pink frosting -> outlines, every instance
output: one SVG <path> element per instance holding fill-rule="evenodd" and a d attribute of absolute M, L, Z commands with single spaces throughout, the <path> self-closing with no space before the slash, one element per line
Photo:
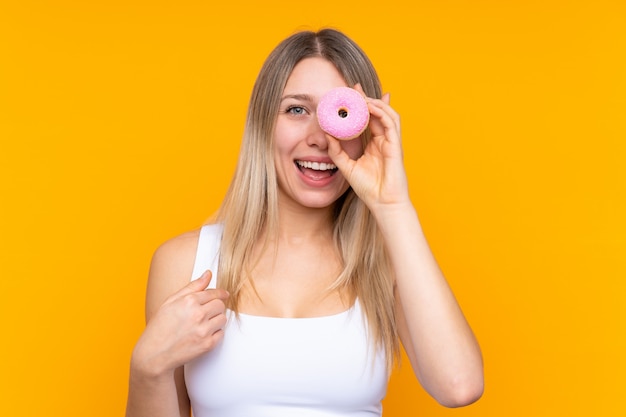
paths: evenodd
<path fill-rule="evenodd" d="M 339 87 L 331 90 L 324 95 L 320 100 L 317 107 L 317 116 L 319 124 L 322 130 L 334 137 L 343 140 L 349 140 L 358 137 L 365 129 L 368 125 L 370 114 L 365 100 L 359 92 L 349 87 Z"/>

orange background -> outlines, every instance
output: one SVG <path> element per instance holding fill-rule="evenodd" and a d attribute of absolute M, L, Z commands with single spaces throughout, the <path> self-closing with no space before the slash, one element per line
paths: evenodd
<path fill-rule="evenodd" d="M 1 341 L 0 416 L 121 416 L 125 407 L 129 354 L 143 327 L 143 296 L 151 252 L 165 239 L 200 225 L 217 208 L 232 175 L 251 88 L 263 60 L 276 43 L 297 29 L 330 26 L 344 30 L 368 52 L 403 119 L 403 136 L 412 195 L 433 249 L 480 341 L 485 357 L 486 391 L 479 403 L 460 410 L 443 409 L 421 391 L 407 365 L 394 374 L 385 404 L 385 416 L 523 416 L 625 416 L 626 228 L 626 4 L 622 1 L 489 1 L 343 2 L 320 0 L 313 2 L 255 1 L 245 5 L 204 1 L 28 1 L 0 2 L 0 298 Z"/>

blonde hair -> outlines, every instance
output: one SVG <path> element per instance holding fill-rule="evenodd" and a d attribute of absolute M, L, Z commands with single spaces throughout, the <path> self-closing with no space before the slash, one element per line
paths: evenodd
<path fill-rule="evenodd" d="M 332 29 L 325 29 L 318 32 L 305 31 L 296 33 L 283 41 L 271 52 L 260 71 L 252 92 L 238 163 L 233 179 L 215 220 L 223 224 L 224 230 L 220 251 L 219 286 L 230 291 L 229 308 L 237 311 L 241 289 L 250 275 L 249 270 L 255 261 L 252 257 L 253 249 L 262 233 L 276 231 L 278 225 L 277 184 L 273 156 L 273 135 L 281 97 L 288 78 L 296 64 L 307 57 L 322 57 L 333 63 L 350 86 L 360 83 L 367 96 L 380 98 L 382 94 L 379 80 L 373 65 L 359 46 L 342 33 Z M 334 243 L 343 263 L 343 269 L 332 288 L 347 288 L 358 297 L 367 318 L 370 339 L 375 347 L 384 349 L 390 371 L 399 351 L 394 304 L 394 279 L 382 238 L 372 214 L 352 190 L 348 190 L 335 204 L 334 219 Z M 362 136 L 363 146 L 367 145 L 371 136 L 367 129 Z"/>

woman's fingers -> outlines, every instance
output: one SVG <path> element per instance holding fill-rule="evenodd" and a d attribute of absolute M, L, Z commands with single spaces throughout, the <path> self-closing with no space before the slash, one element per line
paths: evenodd
<path fill-rule="evenodd" d="M 385 94 L 382 99 L 368 99 L 368 105 L 370 112 L 373 117 L 371 118 L 370 127 L 373 137 L 380 137 L 385 136 L 390 140 L 400 139 L 400 117 L 396 111 L 389 105 L 389 95 Z"/>
<path fill-rule="evenodd" d="M 201 291 L 205 290 L 208 286 L 211 280 L 212 276 L 212 272 L 210 270 L 206 270 L 198 279 L 191 281 L 186 285 L 176 292 L 169 297 L 169 300 L 176 299 L 192 293 Z"/>
<path fill-rule="evenodd" d="M 213 300 L 217 300 L 223 302 L 227 300 L 229 296 L 228 292 L 222 289 L 207 289 L 205 290 L 199 291 L 185 295 L 186 296 L 193 297 L 200 305 L 205 304 L 210 302 Z"/>
<path fill-rule="evenodd" d="M 203 304 L 215 298 L 223 300 L 227 299 L 229 295 L 228 292 L 222 289 L 207 289 L 212 277 L 212 272 L 208 270 L 197 279 L 192 281 L 175 293 L 170 296 L 166 301 L 166 303 L 191 295 L 195 295 L 200 303 Z"/>
<path fill-rule="evenodd" d="M 135 349 L 136 357 L 140 367 L 148 372 L 159 374 L 170 371 L 214 348 L 223 337 L 227 319 L 225 302 L 229 296 L 228 292 L 222 289 L 207 289 L 211 279 L 211 272 L 207 271 L 199 278 L 186 285 L 167 299 L 150 320 Z"/>
<path fill-rule="evenodd" d="M 390 94 L 386 93 L 379 99 L 367 97 L 359 82 L 352 87 L 362 94 L 368 104 L 368 107 L 371 115 L 369 127 L 373 137 L 375 138 L 379 138 L 390 135 L 395 137 L 386 139 L 396 140 L 400 140 L 400 118 L 398 114 L 390 105 Z M 391 131 L 395 129 L 395 133 Z"/>
<path fill-rule="evenodd" d="M 215 316 L 220 314 L 224 314 L 226 310 L 225 298 L 220 298 L 219 296 L 223 290 L 208 290 L 203 294 L 198 294 L 197 299 L 199 306 L 203 312 L 206 317 L 210 319 Z"/>
<path fill-rule="evenodd" d="M 326 134 L 326 136 L 328 143 L 328 153 L 333 162 L 338 168 L 342 173 L 344 177 L 348 177 L 351 170 L 351 167 L 354 162 L 350 157 L 343 149 L 341 145 L 341 141 L 337 139 L 330 135 Z"/>

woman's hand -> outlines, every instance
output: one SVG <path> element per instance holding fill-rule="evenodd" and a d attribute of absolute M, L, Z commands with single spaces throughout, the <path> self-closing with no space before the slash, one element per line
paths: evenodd
<path fill-rule="evenodd" d="M 442 404 L 453 408 L 472 403 L 482 395 L 484 383 L 482 358 L 480 348 L 451 290 L 428 245 L 416 212 L 410 202 L 401 149 L 399 115 L 389 106 L 389 96 L 385 95 L 381 100 L 366 98 L 370 112 L 370 125 L 372 139 L 359 159 L 353 160 L 342 150 L 340 141 L 328 136 L 329 155 L 357 194 L 373 213 L 383 236 L 395 280 L 396 322 L 398 326 L 398 333 L 416 376 L 427 391 Z"/>
<path fill-rule="evenodd" d="M 371 140 L 366 147 L 362 156 L 355 161 L 342 149 L 340 140 L 326 134 L 329 145 L 329 155 L 356 193 L 374 213 L 381 207 L 388 205 L 392 206 L 410 204 L 406 175 L 403 163 L 403 156 L 400 131 L 400 117 L 389 104 L 389 94 L 385 94 L 381 99 L 373 99 L 366 96 L 358 83 L 355 88 L 364 95 L 371 115 L 369 127 L 372 135 Z"/>
<path fill-rule="evenodd" d="M 202 354 L 211 350 L 218 344 L 223 337 L 223 328 L 226 323 L 225 306 L 224 300 L 228 299 L 228 293 L 220 289 L 206 289 L 211 279 L 211 272 L 207 271 L 198 279 L 193 281 L 166 299 L 154 316 L 150 319 L 134 350 L 132 359 L 133 367 L 144 375 L 154 377 L 171 374 L 177 368 Z"/>

